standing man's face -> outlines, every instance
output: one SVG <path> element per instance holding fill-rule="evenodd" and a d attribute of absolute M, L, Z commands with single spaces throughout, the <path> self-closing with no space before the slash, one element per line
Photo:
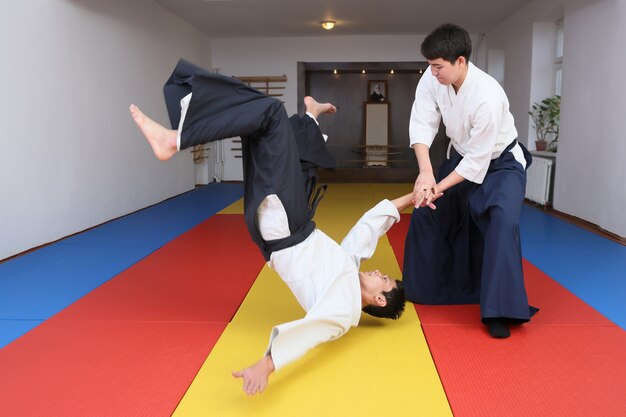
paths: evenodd
<path fill-rule="evenodd" d="M 454 64 L 451 63 L 442 58 L 438 58 L 434 60 L 430 60 L 426 61 L 430 64 L 432 76 L 435 76 L 440 84 L 445 85 L 455 84 L 463 75 L 462 67 L 465 67 L 465 57 L 458 57 Z"/>

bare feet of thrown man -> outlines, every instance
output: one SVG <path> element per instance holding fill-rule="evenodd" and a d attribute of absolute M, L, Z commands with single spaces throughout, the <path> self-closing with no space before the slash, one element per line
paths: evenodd
<path fill-rule="evenodd" d="M 177 151 L 177 146 L 176 142 L 177 136 L 177 131 L 168 129 L 146 116 L 138 107 L 133 104 L 130 107 L 130 112 L 135 122 L 150 144 L 155 155 L 160 160 L 166 160 L 172 157 Z"/>
<path fill-rule="evenodd" d="M 335 113 L 337 110 L 335 106 L 330 103 L 321 103 L 317 102 L 314 98 L 310 96 L 305 96 L 304 101 L 306 111 L 310 113 L 317 119 L 320 114 L 325 113 Z"/>

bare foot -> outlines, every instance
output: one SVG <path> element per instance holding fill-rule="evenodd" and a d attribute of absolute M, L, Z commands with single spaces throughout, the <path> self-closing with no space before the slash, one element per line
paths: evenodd
<path fill-rule="evenodd" d="M 333 104 L 329 103 L 321 103 L 317 102 L 314 98 L 310 96 L 305 96 L 304 101 L 306 111 L 310 113 L 317 119 L 318 116 L 323 113 L 335 113 L 337 110 Z"/>
<path fill-rule="evenodd" d="M 166 160 L 172 157 L 177 151 L 176 136 L 177 138 L 177 131 L 168 129 L 148 117 L 136 106 L 133 103 L 130 107 L 130 112 L 135 122 L 150 144 L 155 155 L 160 160 Z"/>

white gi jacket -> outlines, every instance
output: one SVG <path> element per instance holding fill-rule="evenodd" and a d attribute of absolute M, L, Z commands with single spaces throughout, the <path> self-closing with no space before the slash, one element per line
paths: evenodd
<path fill-rule="evenodd" d="M 509 110 L 509 103 L 505 92 L 497 81 L 470 62 L 465 80 L 457 94 L 452 85 L 441 85 L 432 74 L 430 67 L 425 71 L 417 86 L 410 119 L 409 132 L 411 146 L 417 143 L 424 144 L 430 147 L 438 130 L 442 118 L 452 145 L 463 158 L 455 170 L 459 174 L 468 180 L 478 184 L 483 183 L 490 161 L 499 157 L 502 152 L 517 136 L 513 117 Z M 511 151 L 517 160 L 525 169 L 526 163 L 522 149 L 517 144 Z"/>
<path fill-rule="evenodd" d="M 278 273 L 293 293 L 300 304 L 307 313 L 304 318 L 273 327 L 266 355 L 271 353 L 276 370 L 299 358 L 312 348 L 321 343 L 339 338 L 353 326 L 358 326 L 361 313 L 361 293 L 358 273 L 361 260 L 371 258 L 376 248 L 378 240 L 392 225 L 400 220 L 400 215 L 394 204 L 388 200 L 383 200 L 363 215 L 339 245 L 318 228 L 304 241 L 297 245 L 272 253 L 268 265 Z"/>

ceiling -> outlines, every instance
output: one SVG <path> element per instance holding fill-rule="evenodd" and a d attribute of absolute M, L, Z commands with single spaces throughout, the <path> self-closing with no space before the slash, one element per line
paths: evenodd
<path fill-rule="evenodd" d="M 329 0 L 153 0 L 163 7 L 213 38 L 236 37 L 289 37 L 310 36 L 427 34 L 440 23 L 451 22 L 461 25 L 474 34 L 487 32 L 531 0 Z M 321 29 L 322 20 L 333 20 L 337 22 L 335 29 L 328 31 Z"/>

